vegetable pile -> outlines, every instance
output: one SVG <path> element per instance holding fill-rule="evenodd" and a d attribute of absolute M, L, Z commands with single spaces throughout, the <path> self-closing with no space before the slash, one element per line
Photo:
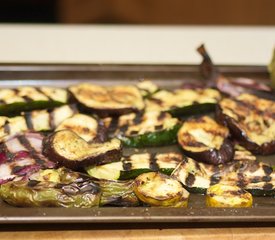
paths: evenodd
<path fill-rule="evenodd" d="M 275 104 L 270 87 L 252 81 L 242 81 L 251 84 L 243 85 L 239 79 L 229 79 L 222 75 L 213 64 L 205 49 L 202 45 L 198 50 L 204 58 L 201 68 L 205 81 L 203 85 L 184 84 L 176 90 L 163 89 L 151 81 L 146 80 L 134 85 L 105 87 L 89 83 L 82 83 L 63 89 L 44 87 L 20 87 L 16 89 L 0 89 L 0 196 L 2 200 L 11 205 L 19 207 L 73 207 L 86 208 L 106 206 L 126 206 L 187 207 L 190 194 L 204 194 L 206 207 L 252 207 L 254 196 L 275 196 L 275 173 L 272 167 L 258 160 L 258 155 L 275 155 Z M 166 151 L 165 146 L 173 145 L 175 150 Z M 158 152 L 154 147 L 161 147 L 162 151 Z M 264 99 L 260 93 L 264 92 Z"/>

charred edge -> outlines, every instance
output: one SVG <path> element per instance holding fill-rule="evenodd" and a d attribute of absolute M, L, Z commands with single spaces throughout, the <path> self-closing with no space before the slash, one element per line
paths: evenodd
<path fill-rule="evenodd" d="M 263 171 L 264 171 L 266 175 L 270 175 L 273 171 L 272 167 L 266 166 L 268 165 L 263 165 Z"/>
<path fill-rule="evenodd" d="M 97 133 L 95 139 L 94 138 L 93 142 L 97 142 L 101 143 L 107 141 L 107 130 L 103 122 L 104 121 L 98 120 L 97 123 L 98 124 L 97 129 Z"/>
<path fill-rule="evenodd" d="M 47 110 L 47 111 L 49 115 L 49 124 L 51 129 L 54 129 L 56 127 L 55 124 L 55 111 L 50 109 Z"/>
<path fill-rule="evenodd" d="M 149 165 L 151 170 L 156 171 L 160 170 L 159 169 L 159 167 L 156 161 L 157 160 L 156 156 L 156 152 L 155 154 L 151 154 L 150 156 L 149 163 L 150 161 L 150 165 Z"/>
<path fill-rule="evenodd" d="M 10 127 L 8 121 L 5 121 L 3 128 L 4 126 L 4 133 L 6 134 L 10 134 Z"/>
<path fill-rule="evenodd" d="M 22 97 L 27 103 L 30 102 L 35 101 L 33 99 L 27 96 L 22 96 Z"/>
<path fill-rule="evenodd" d="M 118 122 L 119 118 L 117 117 L 112 117 L 111 120 L 109 128 L 109 132 L 112 133 L 114 133 L 118 127 L 119 120 Z"/>
<path fill-rule="evenodd" d="M 26 124 L 28 129 L 33 130 L 34 128 L 33 127 L 32 116 L 31 112 L 25 112 L 23 116 L 24 116 Z"/>
<path fill-rule="evenodd" d="M 188 175 L 185 181 L 186 185 L 189 187 L 193 186 L 194 182 L 195 182 L 195 178 L 194 174 L 190 173 L 188 173 Z"/>
<path fill-rule="evenodd" d="M 157 118 L 159 121 L 163 120 L 166 116 L 167 113 L 163 112 L 160 112 Z"/>
<path fill-rule="evenodd" d="M 135 118 L 133 119 L 133 123 L 136 124 L 136 125 L 141 123 L 143 119 L 143 112 L 139 112 L 135 114 Z"/>
<path fill-rule="evenodd" d="M 126 157 L 122 160 L 123 170 L 126 171 L 130 171 L 132 168 L 132 164 L 130 160 L 130 157 Z"/>
<path fill-rule="evenodd" d="M 44 164 L 44 162 L 37 153 L 35 149 L 33 148 L 27 138 L 23 135 L 19 136 L 18 135 L 18 139 L 21 144 L 28 150 L 30 154 L 38 164 Z"/>

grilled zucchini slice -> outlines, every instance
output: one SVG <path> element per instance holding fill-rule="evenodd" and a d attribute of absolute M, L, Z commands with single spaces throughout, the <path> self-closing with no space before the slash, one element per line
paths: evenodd
<path fill-rule="evenodd" d="M 0 141 L 4 140 L 8 137 L 16 134 L 28 131 L 49 131 L 54 129 L 65 119 L 70 117 L 77 112 L 76 108 L 73 106 L 66 105 L 50 110 L 34 110 L 36 111 L 22 113 L 21 116 L 12 117 L 0 116 Z"/>
<path fill-rule="evenodd" d="M 68 93 L 65 89 L 46 87 L 37 87 L 39 88 L 31 87 L 21 87 L 14 89 L 0 89 L 0 115 L 8 116 L 11 115 L 15 115 L 25 111 L 29 111 L 33 110 L 51 108 L 63 105 L 68 102 Z"/>
<path fill-rule="evenodd" d="M 138 176 L 135 180 L 135 184 L 134 191 L 136 195 L 142 202 L 147 204 L 151 206 L 168 207 L 187 207 L 189 194 L 182 186 L 178 181 L 166 175 L 156 172 L 148 172 L 150 173 L 145 173 Z"/>
<path fill-rule="evenodd" d="M 73 96 L 73 97 L 77 102 L 82 110 L 89 113 L 94 113 L 102 117 L 112 116 L 116 116 L 127 113 L 132 112 L 136 112 L 140 111 L 144 109 L 144 104 L 142 96 L 140 92 L 137 87 L 133 86 L 120 86 L 106 87 L 87 83 L 83 83 L 78 85 L 72 86 L 69 89 Z"/>
<path fill-rule="evenodd" d="M 133 113 L 125 115 L 120 116 L 117 123 L 117 129 L 113 135 L 116 136 L 122 141 L 125 146 L 132 147 L 145 147 L 156 146 L 169 145 L 175 143 L 177 140 L 177 132 L 181 125 L 178 119 L 172 118 L 170 114 L 162 112 L 148 112 L 144 113 Z"/>
<path fill-rule="evenodd" d="M 102 121 L 94 117 L 82 114 L 76 114 L 71 117 L 64 120 L 55 130 L 56 131 L 67 129 L 68 129 L 74 132 L 86 141 L 89 142 L 95 141 L 98 142 L 103 142 L 107 140 L 107 130 L 104 125 Z"/>
<path fill-rule="evenodd" d="M 98 166 L 87 167 L 86 170 L 89 175 L 96 178 L 103 179 L 115 180 L 120 179 L 120 180 L 129 179 L 134 179 L 139 175 L 143 173 L 154 171 L 159 171 L 165 174 L 170 175 L 176 167 L 183 159 L 182 155 L 174 152 L 168 153 L 151 154 L 147 153 L 139 154 L 135 154 L 126 157 L 122 157 L 121 161 Z"/>
<path fill-rule="evenodd" d="M 74 170 L 81 169 L 88 166 L 105 164 L 111 162 L 120 160 L 122 151 L 122 147 L 121 142 L 117 139 L 112 139 L 111 141 L 103 143 L 89 143 L 80 137 L 75 133 L 69 130 L 62 130 L 54 133 L 46 137 L 43 141 L 43 154 L 53 161 L 57 162 L 62 166 L 64 166 Z"/>
<path fill-rule="evenodd" d="M 216 165 L 223 164 L 232 160 L 234 156 L 234 147 L 232 143 L 227 139 L 229 136 L 229 130 L 225 127 L 221 125 L 216 122 L 211 118 L 207 116 L 204 116 L 199 118 L 194 119 L 190 119 L 184 122 L 178 133 L 178 141 L 182 148 L 185 153 L 189 156 L 193 158 L 198 161 Z"/>
<path fill-rule="evenodd" d="M 183 116 L 195 114 L 200 114 L 204 112 L 214 111 L 217 103 L 221 98 L 220 94 L 217 90 L 211 89 L 177 89 L 173 91 L 161 90 L 152 95 L 151 97 L 145 100 L 146 106 L 146 111 L 163 111 L 168 112 L 174 116 Z"/>
<path fill-rule="evenodd" d="M 244 190 L 237 186 L 225 185 L 221 184 L 217 184 L 208 188 L 206 198 L 206 204 L 208 207 L 212 207 L 233 208 L 239 208 L 252 207 L 253 199 L 252 195 L 248 192 Z"/>
<path fill-rule="evenodd" d="M 226 98 L 221 101 L 217 109 L 217 116 L 218 120 L 228 126 L 232 134 L 240 143 L 243 146 L 252 152 L 256 154 L 268 155 L 269 154 L 275 153 L 275 102 L 270 100 L 262 99 L 258 97 L 251 94 L 242 94 L 234 99 L 230 98 Z"/>

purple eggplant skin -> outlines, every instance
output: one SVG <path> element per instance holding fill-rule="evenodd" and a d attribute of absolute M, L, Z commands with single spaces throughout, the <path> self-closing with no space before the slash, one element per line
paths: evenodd
<path fill-rule="evenodd" d="M 122 143 L 119 149 L 115 149 L 107 151 L 95 156 L 89 156 L 83 159 L 79 160 L 72 160 L 68 159 L 61 155 L 57 152 L 53 145 L 53 141 L 55 137 L 55 135 L 59 132 L 56 132 L 49 135 L 43 139 L 43 148 L 42 153 L 54 162 L 58 163 L 59 166 L 63 166 L 76 171 L 82 171 L 85 167 L 89 166 L 93 166 L 106 164 L 112 162 L 120 160 L 120 159 L 122 155 Z M 63 131 L 68 131 L 66 130 L 60 130 Z"/>
<path fill-rule="evenodd" d="M 211 149 L 206 151 L 198 152 L 193 152 L 182 149 L 185 154 L 190 157 L 196 160 L 196 161 L 214 165 L 217 165 L 224 164 L 233 160 L 235 151 L 234 152 L 234 147 L 233 143 L 229 140 L 228 139 L 224 139 L 224 141 L 220 148 L 221 149 Z"/>
<path fill-rule="evenodd" d="M 261 145 L 259 145 L 252 141 L 248 139 L 246 133 L 239 128 L 236 123 L 234 119 L 224 114 L 223 113 L 221 107 L 217 104 L 216 111 L 216 120 L 221 124 L 228 127 L 232 136 L 238 141 L 240 145 L 241 145 L 254 154 L 265 155 L 270 155 L 275 153 L 275 141 L 268 142 Z"/>

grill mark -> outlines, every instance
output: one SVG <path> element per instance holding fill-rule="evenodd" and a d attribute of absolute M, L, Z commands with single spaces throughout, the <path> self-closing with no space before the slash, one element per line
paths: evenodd
<path fill-rule="evenodd" d="M 143 119 L 142 120 L 143 114 L 144 113 L 140 112 L 135 114 L 135 118 L 133 119 L 133 123 L 136 124 L 136 125 L 141 123 Z"/>
<path fill-rule="evenodd" d="M 150 154 L 149 165 L 150 169 L 154 171 L 158 171 L 159 169 L 159 167 L 156 161 L 157 160 L 156 155 L 157 154 Z"/>
<path fill-rule="evenodd" d="M 264 176 L 263 178 L 262 176 L 262 181 L 266 182 L 270 182 L 272 178 L 270 177 L 272 176 Z"/>
<path fill-rule="evenodd" d="M 51 101 L 54 101 L 54 99 L 52 99 L 49 95 L 45 93 L 39 88 L 34 88 L 36 91 L 45 96 Z"/>
<path fill-rule="evenodd" d="M 54 129 L 56 127 L 55 122 L 55 111 L 53 110 L 48 110 L 49 118 L 49 124 L 51 129 Z"/>
<path fill-rule="evenodd" d="M 193 186 L 194 182 L 195 182 L 195 178 L 194 174 L 190 173 L 188 173 L 188 175 L 185 181 L 186 185 L 189 187 Z"/>
<path fill-rule="evenodd" d="M 34 129 L 32 120 L 32 116 L 31 112 L 25 112 L 23 116 L 24 116 L 26 122 L 27 128 L 33 130 Z"/>
<path fill-rule="evenodd" d="M 5 121 L 3 128 L 4 128 L 4 133 L 9 134 L 10 134 L 10 127 L 8 121 Z"/>
<path fill-rule="evenodd" d="M 163 129 L 163 125 L 162 124 L 160 125 L 153 126 L 156 128 L 154 129 L 158 131 L 162 129 Z"/>
<path fill-rule="evenodd" d="M 214 185 L 220 182 L 221 178 L 221 176 L 212 175 L 210 178 L 210 185 Z"/>
<path fill-rule="evenodd" d="M 118 127 L 118 125 L 119 121 L 117 120 L 119 120 L 118 117 L 113 117 L 111 120 L 109 128 L 109 131 L 112 133 L 114 133 Z"/>
<path fill-rule="evenodd" d="M 4 154 L 7 159 L 7 161 L 9 161 L 13 159 L 14 154 L 11 153 L 8 149 L 5 143 L 1 143 L 3 144 L 0 144 L 0 153 Z"/>
<path fill-rule="evenodd" d="M 22 96 L 22 97 L 26 102 L 30 102 L 35 101 L 33 99 L 27 96 Z"/>
<path fill-rule="evenodd" d="M 264 172 L 265 172 L 266 175 L 270 175 L 273 171 L 274 170 L 270 167 L 266 165 L 263 165 L 262 167 Z"/>
<path fill-rule="evenodd" d="M 124 158 L 122 161 L 123 169 L 125 171 L 130 171 L 132 168 L 132 164 L 130 160 L 132 159 L 130 157 L 126 157 L 128 158 Z"/>
<path fill-rule="evenodd" d="M 164 112 L 160 112 L 160 113 L 157 118 L 160 122 L 162 120 L 166 117 L 166 113 Z"/>
<path fill-rule="evenodd" d="M 149 100 L 154 102 L 159 105 L 162 105 L 163 101 L 159 99 L 153 97 L 152 96 Z"/>
<path fill-rule="evenodd" d="M 46 161 L 42 160 L 35 150 L 31 145 L 27 138 L 23 135 L 19 136 L 18 135 L 18 139 L 21 144 L 29 151 L 31 157 L 39 164 L 44 164 L 45 162 Z"/>
<path fill-rule="evenodd" d="M 264 190 L 272 190 L 273 188 L 273 184 L 269 183 L 265 183 L 263 187 Z"/>

